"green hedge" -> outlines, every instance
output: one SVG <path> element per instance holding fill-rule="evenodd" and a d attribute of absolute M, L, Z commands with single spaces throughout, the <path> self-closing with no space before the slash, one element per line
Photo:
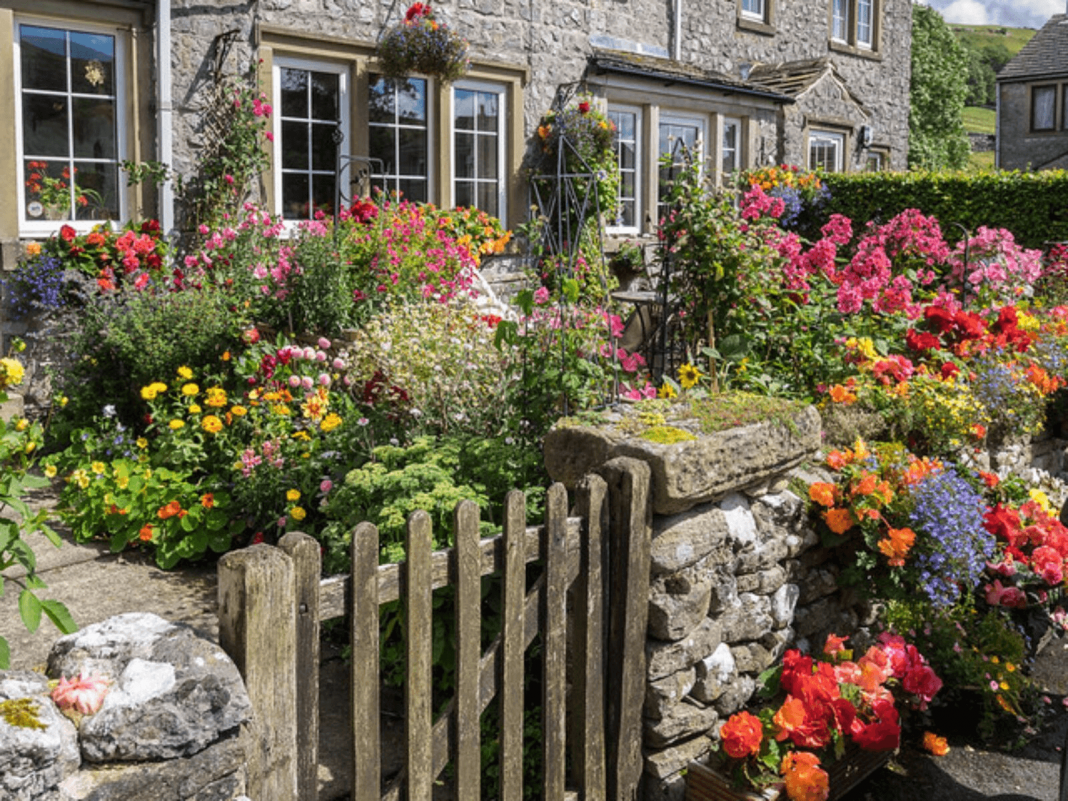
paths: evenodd
<path fill-rule="evenodd" d="M 954 223 L 960 223 L 971 233 L 981 226 L 1010 229 L 1023 247 L 1042 248 L 1049 242 L 1068 241 L 1068 171 L 1058 170 L 1033 173 L 1011 172 L 968 173 L 964 172 L 841 173 L 824 176 L 832 195 L 820 212 L 819 219 L 809 219 L 802 234 L 818 237 L 819 226 L 834 212 L 851 218 L 855 225 L 872 220 L 884 223 L 905 209 L 915 208 L 938 219 L 948 242 L 954 243 L 962 237 Z"/>

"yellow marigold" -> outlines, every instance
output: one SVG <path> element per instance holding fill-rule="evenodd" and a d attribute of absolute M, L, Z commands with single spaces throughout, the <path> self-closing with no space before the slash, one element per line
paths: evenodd
<path fill-rule="evenodd" d="M 91 469 L 94 473 L 99 474 L 103 474 L 106 470 L 106 466 L 103 462 L 95 461 L 91 463 Z"/>
<path fill-rule="evenodd" d="M 177 419 L 172 419 L 168 424 L 171 429 L 176 431 L 184 427 L 185 425 L 184 421 Z"/>
<path fill-rule="evenodd" d="M 328 432 L 334 430 L 342 424 L 342 418 L 338 415 L 334 413 L 328 413 L 321 423 L 320 427 L 323 432 Z"/>
<path fill-rule="evenodd" d="M 226 405 L 228 401 L 225 390 L 217 386 L 206 389 L 206 398 L 205 403 L 210 406 L 218 408 Z"/>
<path fill-rule="evenodd" d="M 291 509 L 290 514 L 293 519 L 298 522 L 303 520 L 306 516 L 306 511 L 302 507 L 296 506 Z"/>
<path fill-rule="evenodd" d="M 177 373 L 178 377 L 183 380 L 187 381 L 193 377 L 193 371 L 189 367 L 183 365 L 178 368 Z"/>
<path fill-rule="evenodd" d="M 167 384 L 160 382 L 152 382 L 149 386 L 155 389 L 157 394 L 166 392 L 168 388 Z"/>
<path fill-rule="evenodd" d="M 83 490 L 89 486 L 90 480 L 86 471 L 82 469 L 76 469 L 71 476 L 71 480 L 77 484 Z"/>
<path fill-rule="evenodd" d="M 181 391 L 184 396 L 190 397 L 194 396 L 198 394 L 200 390 L 198 385 L 194 383 L 187 383 L 182 386 Z"/>
<path fill-rule="evenodd" d="M 287 491 L 286 496 L 287 501 L 291 502 L 295 502 L 299 500 L 301 496 L 301 492 L 297 489 L 294 488 Z"/>
<path fill-rule="evenodd" d="M 25 371 L 23 365 L 16 359 L 6 357 L 0 359 L 0 367 L 2 367 L 2 381 L 0 381 L 0 388 L 19 384 L 23 379 Z"/>
<path fill-rule="evenodd" d="M 152 384 L 141 388 L 140 395 L 144 401 L 150 401 L 155 400 L 158 394 L 158 393 Z"/>
<path fill-rule="evenodd" d="M 203 430 L 209 433 L 217 433 L 222 430 L 223 424 L 220 418 L 214 415 L 208 415 L 203 418 L 201 425 Z"/>
<path fill-rule="evenodd" d="M 188 411 L 192 414 L 198 414 L 202 412 L 202 407 L 198 404 L 191 404 Z"/>
<path fill-rule="evenodd" d="M 247 410 L 244 406 L 236 405 L 230 409 L 230 412 L 233 416 L 238 417 L 244 416 L 247 414 Z"/>
<path fill-rule="evenodd" d="M 47 465 L 44 470 L 44 475 L 50 479 L 55 477 L 57 473 L 57 469 L 55 465 Z"/>
<path fill-rule="evenodd" d="M 143 436 L 137 439 L 135 444 L 138 448 L 145 449 L 148 445 L 148 441 Z"/>

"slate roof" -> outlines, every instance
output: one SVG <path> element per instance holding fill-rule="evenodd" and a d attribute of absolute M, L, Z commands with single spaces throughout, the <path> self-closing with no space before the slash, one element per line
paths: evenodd
<path fill-rule="evenodd" d="M 997 82 L 1011 82 L 1024 81 L 1068 75 L 1068 14 L 1060 14 L 1052 17 L 1004 67 L 997 75 Z"/>
<path fill-rule="evenodd" d="M 613 50 L 595 49 L 589 59 L 589 69 L 592 74 L 614 73 L 660 80 L 668 84 L 684 84 L 733 93 L 759 97 L 781 103 L 790 103 L 793 99 L 784 93 L 759 84 L 752 80 L 747 80 L 673 60 L 649 55 Z"/>

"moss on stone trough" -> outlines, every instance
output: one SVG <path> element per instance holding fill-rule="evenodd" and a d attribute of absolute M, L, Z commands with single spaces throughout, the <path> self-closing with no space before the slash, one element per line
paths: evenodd
<path fill-rule="evenodd" d="M 22 728 L 42 730 L 48 728 L 40 719 L 40 709 L 36 700 L 25 697 L 15 699 L 11 699 L 0 702 L 0 717 L 11 726 Z"/>

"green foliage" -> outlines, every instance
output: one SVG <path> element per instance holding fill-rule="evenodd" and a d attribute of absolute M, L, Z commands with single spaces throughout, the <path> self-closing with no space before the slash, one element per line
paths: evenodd
<path fill-rule="evenodd" d="M 909 149 L 908 163 L 911 168 L 939 169 L 946 168 L 960 169 L 966 163 L 970 146 L 961 121 L 967 89 L 967 60 L 963 50 L 938 12 L 928 6 L 912 5 L 912 68 L 910 90 Z"/>
<path fill-rule="evenodd" d="M 976 173 L 911 171 L 906 173 L 873 173 L 831 174 L 824 177 L 831 190 L 831 197 L 823 211 L 826 216 L 837 212 L 858 221 L 876 220 L 884 223 L 907 208 L 916 208 L 940 221 L 944 235 L 951 244 L 961 239 L 960 231 L 951 223 L 959 223 L 973 234 L 979 226 L 1011 230 L 1018 244 L 1026 248 L 1042 248 L 1047 242 L 1068 240 L 1068 211 L 1064 199 L 1068 194 L 1068 171 L 1052 170 L 1035 173 L 1005 172 Z"/>

